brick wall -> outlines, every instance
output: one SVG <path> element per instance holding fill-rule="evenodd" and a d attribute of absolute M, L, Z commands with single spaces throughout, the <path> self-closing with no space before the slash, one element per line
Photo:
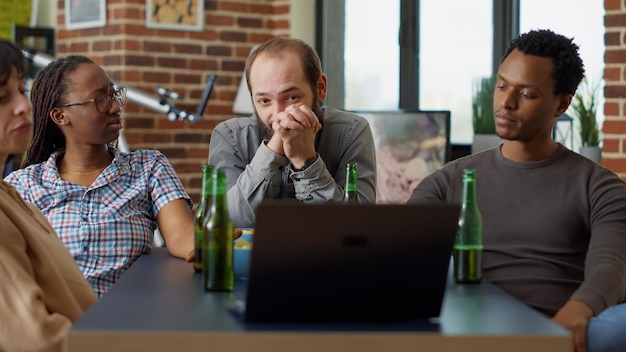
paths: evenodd
<path fill-rule="evenodd" d="M 164 115 L 131 103 L 124 107 L 124 134 L 131 150 L 142 148 L 158 149 L 166 155 L 176 170 L 195 203 L 199 200 L 201 177 L 201 165 L 207 161 L 211 129 L 220 121 L 232 117 L 232 105 L 250 48 L 274 36 L 289 35 L 289 0 L 205 0 L 205 22 L 203 31 L 183 31 L 146 28 L 145 0 L 107 0 L 107 22 L 105 27 L 79 30 L 66 30 L 64 0 L 58 0 L 57 37 L 57 57 L 78 53 L 88 56 L 105 69 L 113 80 L 121 84 L 138 89 L 152 95 L 154 86 L 166 87 L 182 95 L 182 99 L 174 101 L 176 106 L 193 113 L 204 89 L 208 75 L 214 73 L 219 76 L 204 113 L 204 120 L 193 124 L 186 121 L 170 122 Z"/>
<path fill-rule="evenodd" d="M 606 12 L 605 17 L 605 42 L 606 48 L 604 77 L 606 84 L 604 92 L 605 99 L 604 112 L 606 118 L 602 129 L 604 137 L 603 146 L 603 164 L 618 174 L 626 180 L 626 5 L 624 0 L 603 0 Z"/>

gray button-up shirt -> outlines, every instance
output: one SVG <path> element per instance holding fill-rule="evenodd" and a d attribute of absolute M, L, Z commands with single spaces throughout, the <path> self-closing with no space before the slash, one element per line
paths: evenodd
<path fill-rule="evenodd" d="M 272 151 L 264 144 L 269 138 L 266 128 L 255 114 L 247 118 L 234 118 L 220 123 L 212 132 L 210 144 L 209 163 L 216 168 L 225 170 L 227 179 L 229 211 L 235 227 L 254 227 L 255 209 L 265 199 L 295 199 L 308 203 L 323 203 L 342 200 L 346 174 L 346 164 L 355 161 L 358 165 L 358 183 L 359 199 L 361 203 L 375 203 L 376 168 L 375 149 L 372 133 L 368 121 L 358 115 L 328 107 L 322 107 L 322 128 L 318 133 L 316 140 L 316 151 L 320 157 L 310 166 L 301 172 L 294 172 L 287 158 Z"/>

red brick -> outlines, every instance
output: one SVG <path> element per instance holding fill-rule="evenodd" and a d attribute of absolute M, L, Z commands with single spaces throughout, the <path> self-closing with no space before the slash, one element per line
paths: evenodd
<path fill-rule="evenodd" d="M 288 29 L 289 27 L 289 21 L 287 20 L 273 21 L 275 20 L 269 20 L 268 23 L 268 28 L 275 29 Z"/>
<path fill-rule="evenodd" d="M 606 27 L 619 27 L 626 26 L 626 14 L 619 13 L 621 14 L 606 14 L 604 18 L 604 22 Z"/>
<path fill-rule="evenodd" d="M 178 55 L 183 54 L 201 54 L 202 52 L 202 48 L 200 45 L 192 44 L 174 44 L 174 49 L 173 47 L 174 52 Z"/>
<path fill-rule="evenodd" d="M 238 18 L 237 21 L 237 25 L 242 28 L 262 28 L 263 24 L 262 20 L 258 18 L 248 18 L 242 17 L 244 18 Z"/>
<path fill-rule="evenodd" d="M 70 46 L 69 48 L 70 52 L 75 53 L 83 52 L 87 52 L 89 47 L 89 44 L 86 42 L 73 42 Z"/>
<path fill-rule="evenodd" d="M 609 138 L 605 138 L 603 141 L 603 152 L 614 153 L 616 153 L 620 151 L 620 141 L 619 139 Z"/>
<path fill-rule="evenodd" d="M 141 128 L 150 129 L 154 128 L 155 124 L 154 123 L 154 119 L 150 118 L 129 118 L 125 120 L 125 127 L 130 129 L 133 128 Z"/>
<path fill-rule="evenodd" d="M 180 73 L 182 74 L 174 74 L 174 82 L 176 83 L 180 83 L 197 84 L 201 83 L 200 76 L 199 74 L 184 74 Z"/>
<path fill-rule="evenodd" d="M 268 33 L 265 34 L 263 33 L 251 33 L 248 42 L 254 44 L 260 44 L 276 36 L 273 35 Z"/>
<path fill-rule="evenodd" d="M 121 57 L 118 55 L 107 55 L 102 58 L 102 64 L 105 66 L 120 65 L 122 62 Z"/>
<path fill-rule="evenodd" d="M 219 36 L 218 32 L 214 30 L 207 30 L 205 27 L 205 30 L 201 32 L 193 32 L 189 33 L 189 37 L 192 39 L 197 39 L 202 40 L 207 42 L 211 41 L 215 41 L 218 40 Z"/>
<path fill-rule="evenodd" d="M 114 19 L 139 19 L 143 20 L 145 17 L 145 11 L 141 11 L 137 8 L 121 7 L 122 8 L 117 8 L 112 11 L 109 11 L 109 13 L 112 13 Z"/>
<path fill-rule="evenodd" d="M 245 66 L 245 62 L 239 61 L 227 60 L 223 60 L 221 66 L 221 70 L 224 71 L 230 71 L 241 72 L 243 71 Z"/>
<path fill-rule="evenodd" d="M 153 66 L 155 65 L 155 61 L 153 57 L 142 55 L 126 55 L 124 59 L 126 65 L 133 66 Z"/>
<path fill-rule="evenodd" d="M 605 116 L 617 116 L 619 113 L 619 105 L 618 103 L 610 102 L 606 102 L 604 105 L 604 112 Z"/>
<path fill-rule="evenodd" d="M 615 50 L 609 49 L 607 48 L 605 55 L 605 63 L 626 63 L 626 50 Z"/>
<path fill-rule="evenodd" d="M 247 58 L 250 52 L 252 47 L 250 46 L 246 46 L 244 47 L 236 47 L 235 50 L 235 56 L 240 57 Z"/>
<path fill-rule="evenodd" d="M 228 57 L 232 56 L 232 48 L 228 46 L 222 45 L 208 45 L 206 49 L 205 54 L 209 56 L 224 56 Z"/>
<path fill-rule="evenodd" d="M 205 10 L 205 11 L 210 10 L 217 10 L 218 8 L 218 1 L 216 0 L 205 0 L 205 6 L 204 4 Z"/>
<path fill-rule="evenodd" d="M 609 85 L 611 86 L 606 86 L 604 90 L 604 94 L 605 98 L 625 98 L 626 96 L 626 86 L 619 85 L 621 86 Z"/>
<path fill-rule="evenodd" d="M 606 68 L 605 66 L 604 73 L 604 77 L 605 81 L 609 82 L 614 81 L 620 81 L 622 77 L 620 75 L 621 71 L 622 72 L 621 68 L 617 67 L 610 67 Z"/>
<path fill-rule="evenodd" d="M 195 59 L 190 60 L 189 68 L 193 70 L 208 71 L 214 71 L 218 69 L 218 65 L 216 60 L 211 60 L 210 58 L 206 58 L 206 59 L 199 60 L 195 60 Z"/>
<path fill-rule="evenodd" d="M 171 143 L 173 139 L 171 134 L 167 133 L 145 133 L 144 135 L 143 142 L 146 143 Z"/>
<path fill-rule="evenodd" d="M 150 41 L 146 40 L 145 42 L 144 40 L 143 47 L 144 51 L 151 52 L 163 52 L 168 53 L 172 51 L 172 44 L 168 42 L 158 41 Z"/>
<path fill-rule="evenodd" d="M 604 6 L 606 11 L 616 10 L 620 10 L 621 8 L 622 0 L 604 0 Z"/>
<path fill-rule="evenodd" d="M 237 90 L 224 90 L 220 92 L 219 97 L 221 100 L 225 100 L 229 101 L 230 100 L 234 101 L 235 98 L 237 93 Z"/>
<path fill-rule="evenodd" d="M 149 72 L 144 72 L 142 76 L 143 77 L 143 81 L 148 82 L 154 82 L 158 83 L 169 82 L 171 77 L 170 73 L 161 71 L 157 72 L 151 71 Z"/>
<path fill-rule="evenodd" d="M 235 22 L 233 16 L 219 15 L 207 15 L 205 21 L 205 25 L 210 26 L 232 26 Z"/>
<path fill-rule="evenodd" d="M 174 136 L 174 142 L 187 144 L 194 143 L 192 144 L 204 143 L 204 136 L 198 133 L 179 133 Z"/>
<path fill-rule="evenodd" d="M 119 50 L 138 51 L 141 49 L 141 45 L 139 41 L 135 40 L 127 39 L 123 40 L 116 40 L 115 43 L 115 49 Z"/>
<path fill-rule="evenodd" d="M 626 173 L 626 158 L 621 157 L 619 158 L 610 158 L 605 156 L 602 161 L 602 165 L 608 168 L 614 172 L 619 174 L 623 174 Z"/>
<path fill-rule="evenodd" d="M 252 4 L 250 7 L 250 12 L 257 14 L 273 14 L 274 10 L 273 6 L 269 5 L 264 5 Z"/>
<path fill-rule="evenodd" d="M 164 116 L 164 118 L 158 119 L 157 122 L 156 128 L 160 129 L 171 130 L 175 130 L 184 128 L 186 126 L 187 122 L 181 121 L 171 121 L 167 120 Z"/>
<path fill-rule="evenodd" d="M 143 138 L 144 134 L 142 133 L 124 131 L 124 136 L 128 144 L 138 144 L 143 142 Z"/>
<path fill-rule="evenodd" d="M 240 3 L 236 2 L 229 2 L 219 1 L 218 4 L 218 12 L 224 11 L 229 12 L 237 12 L 246 13 L 251 12 L 250 6 L 247 4 Z"/>
<path fill-rule="evenodd" d="M 207 113 L 211 115 L 216 114 L 228 114 L 232 116 L 232 103 L 231 105 L 227 105 L 209 104 L 207 107 Z"/>
<path fill-rule="evenodd" d="M 275 6 L 274 9 L 273 13 L 276 14 L 289 14 L 290 8 L 290 6 L 288 5 L 284 5 L 282 6 Z"/>
<path fill-rule="evenodd" d="M 618 46 L 620 45 L 622 41 L 620 39 L 620 33 L 618 32 L 607 32 L 609 33 L 605 33 L 605 45 L 608 46 Z"/>
<path fill-rule="evenodd" d="M 187 68 L 187 59 L 179 57 L 158 57 L 156 63 L 158 67 L 165 68 Z"/>
<path fill-rule="evenodd" d="M 229 31 L 223 31 L 220 35 L 220 39 L 226 42 L 246 42 L 247 40 L 247 34 L 243 32 Z"/>
<path fill-rule="evenodd" d="M 128 23 L 123 26 L 123 33 L 126 35 L 147 36 L 151 33 L 150 32 L 143 23 L 138 23 L 136 24 L 132 23 Z"/>
<path fill-rule="evenodd" d="M 604 121 L 603 131 L 607 134 L 618 134 L 622 133 L 626 134 L 626 119 L 622 119 L 624 120 L 608 120 Z"/>

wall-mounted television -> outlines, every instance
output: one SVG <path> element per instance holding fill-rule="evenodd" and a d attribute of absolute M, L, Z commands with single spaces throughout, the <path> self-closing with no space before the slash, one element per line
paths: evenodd
<path fill-rule="evenodd" d="M 442 167 L 450 158 L 451 153 L 450 140 L 450 111 L 354 111 L 368 120 L 372 130 L 375 142 L 377 162 L 377 203 L 405 203 L 418 183 L 430 173 Z"/>

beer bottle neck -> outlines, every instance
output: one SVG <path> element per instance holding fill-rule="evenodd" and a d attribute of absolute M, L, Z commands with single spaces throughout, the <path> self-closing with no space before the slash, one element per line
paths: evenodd
<path fill-rule="evenodd" d="M 346 180 L 344 190 L 344 202 L 356 202 L 358 199 L 357 173 L 357 167 L 356 163 L 348 163 L 346 169 Z"/>
<path fill-rule="evenodd" d="M 471 206 L 475 207 L 476 205 L 476 184 L 474 179 L 470 179 L 465 179 L 464 182 L 463 192 L 462 197 L 462 201 L 464 206 Z"/>
<path fill-rule="evenodd" d="M 212 209 L 223 210 L 228 210 L 227 203 L 227 191 L 225 174 L 223 170 L 218 170 L 213 173 L 212 183 L 212 203 L 211 205 Z"/>
<path fill-rule="evenodd" d="M 200 202 L 200 206 L 207 204 L 212 193 L 212 189 L 213 181 L 212 183 L 213 171 L 213 167 L 210 165 L 203 165 L 203 172 L 201 193 Z"/>

